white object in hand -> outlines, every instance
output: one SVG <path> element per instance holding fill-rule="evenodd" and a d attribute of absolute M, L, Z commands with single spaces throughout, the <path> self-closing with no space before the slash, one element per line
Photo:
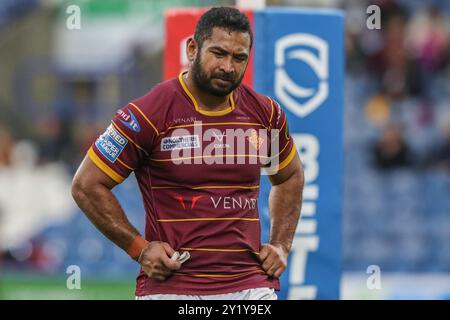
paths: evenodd
<path fill-rule="evenodd" d="M 171 260 L 172 260 L 176 261 L 179 257 L 180 256 L 179 252 L 175 251 L 171 258 Z"/>
<path fill-rule="evenodd" d="M 186 261 L 190 258 L 190 256 L 189 252 L 186 251 L 184 252 L 180 255 L 180 253 L 176 251 L 172 256 L 171 259 L 177 261 L 181 262 L 179 263 L 184 263 Z"/>
<path fill-rule="evenodd" d="M 180 263 L 184 263 L 186 261 L 190 258 L 190 256 L 189 252 L 186 251 L 184 252 L 179 256 L 178 260 Z"/>

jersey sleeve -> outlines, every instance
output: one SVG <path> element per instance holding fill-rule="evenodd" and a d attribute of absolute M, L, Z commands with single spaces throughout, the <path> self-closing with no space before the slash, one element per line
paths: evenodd
<path fill-rule="evenodd" d="M 274 167 L 276 172 L 286 167 L 294 159 L 296 152 L 296 148 L 290 133 L 286 114 L 279 104 L 269 97 L 271 104 L 271 109 L 272 109 L 270 122 L 271 138 L 270 154 L 271 160 L 271 166 Z"/>
<path fill-rule="evenodd" d="M 99 136 L 89 149 L 87 155 L 93 161 L 96 166 L 117 183 L 123 182 L 129 175 L 133 171 L 146 162 L 149 156 L 156 137 L 159 133 L 156 127 L 145 113 L 144 106 L 139 106 L 140 101 L 136 100 L 118 110 L 105 132 Z"/>

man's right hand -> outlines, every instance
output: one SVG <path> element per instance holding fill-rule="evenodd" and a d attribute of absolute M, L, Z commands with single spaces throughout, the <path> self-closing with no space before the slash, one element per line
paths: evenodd
<path fill-rule="evenodd" d="M 138 261 L 145 273 L 152 279 L 163 281 L 167 279 L 175 270 L 179 270 L 181 266 L 180 262 L 172 260 L 171 257 L 174 254 L 175 250 L 171 248 L 169 244 L 165 242 L 157 241 L 152 241 L 143 249 Z"/>

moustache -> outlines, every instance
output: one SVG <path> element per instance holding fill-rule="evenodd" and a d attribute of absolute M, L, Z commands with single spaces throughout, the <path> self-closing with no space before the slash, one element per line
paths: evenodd
<path fill-rule="evenodd" d="M 234 76 L 233 74 L 227 74 L 222 73 L 214 75 L 214 78 L 217 78 L 225 81 L 234 82 L 235 77 Z"/>

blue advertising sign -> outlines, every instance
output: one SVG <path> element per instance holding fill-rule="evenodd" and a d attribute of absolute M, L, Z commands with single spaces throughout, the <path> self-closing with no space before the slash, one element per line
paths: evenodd
<path fill-rule="evenodd" d="M 254 86 L 257 91 L 275 98 L 287 114 L 291 134 L 299 152 L 305 171 L 305 185 L 303 196 L 302 217 L 297 229 L 287 269 L 281 279 L 280 299 L 339 299 L 341 271 L 341 235 L 343 171 L 343 97 L 344 75 L 344 20 L 342 12 L 338 10 L 319 10 L 292 8 L 270 8 L 263 11 L 255 12 L 255 45 Z M 259 202 L 262 221 L 263 240 L 268 240 L 269 227 L 267 198 L 270 187 L 268 179 L 264 178 L 261 185 Z"/>

